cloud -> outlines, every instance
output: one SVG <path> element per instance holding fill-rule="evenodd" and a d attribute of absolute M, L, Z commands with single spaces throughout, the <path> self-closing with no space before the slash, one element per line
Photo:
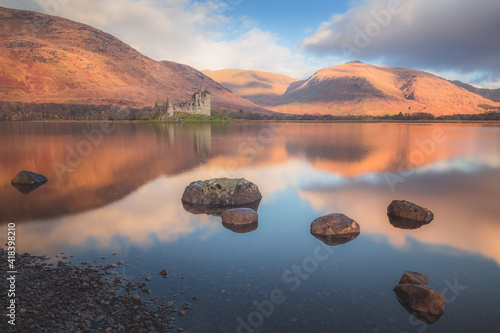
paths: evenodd
<path fill-rule="evenodd" d="M 500 11 L 500 2 L 487 0 L 470 1 L 466 0 L 363 0 L 361 4 L 342 14 L 334 14 L 329 21 L 322 23 L 315 33 L 301 42 L 303 50 L 321 56 L 340 56 L 348 60 L 378 61 L 390 65 L 433 70 L 439 72 L 447 71 L 464 74 L 478 72 L 489 73 L 489 80 L 500 80 L 500 40 L 497 35 L 500 30 L 500 21 L 497 16 Z"/>
<path fill-rule="evenodd" d="M 308 59 L 298 51 L 286 46 L 277 34 L 259 29 L 258 23 L 247 17 L 231 17 L 233 7 L 239 5 L 240 1 L 229 0 L 225 1 L 218 0 L 202 2 L 186 0 L 85 0 L 31 0 L 20 3 L 10 0 L 0 0 L 0 5 L 14 8 L 36 10 L 90 25 L 111 34 L 135 48 L 142 53 L 156 60 L 168 60 L 190 65 L 200 70 L 230 68 L 253 69 L 286 74 L 298 79 L 306 78 L 318 69 L 332 64 L 330 59 Z"/>

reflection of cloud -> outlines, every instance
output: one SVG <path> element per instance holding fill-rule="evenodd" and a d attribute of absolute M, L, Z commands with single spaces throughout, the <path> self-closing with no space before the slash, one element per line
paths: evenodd
<path fill-rule="evenodd" d="M 421 242 L 439 245 L 447 245 L 462 250 L 479 253 L 500 263 L 500 244 L 497 240 L 500 236 L 500 208 L 495 200 L 498 200 L 498 189 L 496 184 L 500 184 L 500 173 L 491 170 L 480 173 L 472 174 L 453 172 L 446 174 L 423 173 L 407 179 L 396 193 L 391 193 L 389 187 L 385 184 L 354 183 L 345 188 L 332 187 L 328 190 L 323 187 L 299 190 L 299 196 L 310 202 L 313 207 L 325 214 L 335 212 L 344 213 L 360 223 L 362 232 L 378 239 L 382 236 L 395 247 L 404 249 L 407 245 L 407 238 L 412 237 Z M 405 230 L 394 228 L 390 223 L 385 213 L 388 205 L 394 199 L 406 199 L 433 210 L 436 217 L 430 224 L 414 230 Z M 378 177 L 383 179 L 384 175 L 379 173 Z"/>
<path fill-rule="evenodd" d="M 211 217 L 204 215 L 194 216 L 186 212 L 182 207 L 180 198 L 186 184 L 192 176 L 188 173 L 180 176 L 167 178 L 162 177 L 143 186 L 122 200 L 101 208 L 75 215 L 56 219 L 39 221 L 33 228 L 31 223 L 23 225 L 23 237 L 19 239 L 20 245 L 26 251 L 41 249 L 46 253 L 52 250 L 56 251 L 65 245 L 80 246 L 85 246 L 90 238 L 97 248 L 109 248 L 114 238 L 119 237 L 136 246 L 150 246 L 155 238 L 162 242 L 174 241 L 181 237 L 202 229 L 201 239 L 205 238 L 216 230 L 220 222 L 218 218 Z"/>

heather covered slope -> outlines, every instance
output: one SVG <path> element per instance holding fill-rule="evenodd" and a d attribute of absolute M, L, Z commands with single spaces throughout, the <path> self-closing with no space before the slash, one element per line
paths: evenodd
<path fill-rule="evenodd" d="M 498 104 L 459 87 L 442 78 L 426 72 L 402 68 L 375 66 L 358 62 L 350 63 L 319 70 L 307 80 L 297 81 L 292 79 L 279 81 L 279 75 L 252 71 L 228 70 L 205 72 L 237 94 L 265 107 L 282 113 L 303 114 L 362 115 L 374 115 L 425 112 L 437 116 L 464 113 L 470 114 L 481 113 L 486 111 L 478 105 L 485 104 L 494 105 Z"/>
<path fill-rule="evenodd" d="M 235 94 L 251 101 L 259 105 L 268 105 L 272 104 L 276 97 L 284 94 L 291 83 L 299 81 L 285 75 L 253 70 L 227 69 L 221 70 L 204 70 L 202 72 L 233 92 Z"/>
<path fill-rule="evenodd" d="M 163 100 L 179 101 L 188 99 L 203 85 L 212 92 L 212 108 L 217 109 L 225 109 L 229 111 L 266 112 L 266 110 L 233 94 L 221 85 L 192 67 L 168 61 L 156 61 L 142 54 L 109 34 L 80 23 L 58 17 L 41 14 L 36 12 L 16 10 L 0 7 L 0 100 L 39 103 L 65 103 L 98 105 L 109 104 L 137 107 L 153 106 L 158 96 Z"/>

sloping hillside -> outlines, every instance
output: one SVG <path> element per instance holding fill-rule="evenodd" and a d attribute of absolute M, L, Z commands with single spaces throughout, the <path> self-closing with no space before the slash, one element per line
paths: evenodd
<path fill-rule="evenodd" d="M 39 103 L 64 103 L 100 105 L 104 104 L 125 105 L 135 107 L 153 106 L 158 96 L 164 100 L 179 101 L 188 99 L 203 85 L 212 92 L 212 108 L 217 109 L 225 109 L 235 111 L 242 109 L 248 112 L 267 112 L 263 108 L 237 96 L 213 80 L 192 67 L 168 61 L 156 61 L 143 55 L 115 37 L 86 25 L 58 17 L 41 14 L 36 12 L 15 10 L 0 7 L 0 100 Z"/>

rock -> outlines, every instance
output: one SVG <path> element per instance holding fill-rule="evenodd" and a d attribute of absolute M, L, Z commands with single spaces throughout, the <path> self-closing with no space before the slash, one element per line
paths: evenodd
<path fill-rule="evenodd" d="M 32 184 L 43 183 L 47 182 L 47 178 L 44 176 L 33 172 L 22 170 L 24 171 L 20 171 L 11 181 L 11 184 Z"/>
<path fill-rule="evenodd" d="M 356 238 L 360 232 L 360 227 L 358 223 L 352 219 L 342 214 L 333 213 L 333 214 L 326 215 L 316 219 L 311 224 L 311 234 L 325 243 L 332 246 L 342 244 L 350 241 Z"/>
<path fill-rule="evenodd" d="M 256 223 L 258 222 L 258 216 L 257 212 L 249 208 L 233 208 L 235 209 L 230 209 L 223 212 L 221 216 L 223 224 L 238 225 L 246 225 Z"/>
<path fill-rule="evenodd" d="M 401 278 L 398 284 L 413 284 L 428 285 L 429 280 L 428 276 L 417 272 L 407 271 L 406 271 Z"/>
<path fill-rule="evenodd" d="M 138 294 L 134 294 L 133 296 L 132 294 L 132 299 L 133 303 L 139 304 L 140 302 L 141 304 L 141 299 L 139 295 Z"/>
<path fill-rule="evenodd" d="M 442 316 L 445 299 L 442 295 L 428 286 L 429 277 L 425 275 L 417 272 L 408 271 L 404 273 L 399 282 L 393 290 L 395 293 L 399 302 L 407 311 L 418 319 L 428 324 L 431 324 L 435 322 Z"/>
<path fill-rule="evenodd" d="M 412 221 L 417 221 L 423 224 L 428 224 L 433 220 L 434 216 L 432 212 L 426 208 L 422 207 L 410 202 L 403 200 L 393 200 L 387 209 L 387 215 L 393 216 Z"/>
<path fill-rule="evenodd" d="M 409 309 L 434 315 L 438 315 L 444 305 L 444 297 L 439 293 L 426 285 L 418 284 L 399 284 L 393 289 L 401 303 Z"/>
<path fill-rule="evenodd" d="M 27 194 L 44 184 L 48 181 L 46 177 L 42 175 L 32 172 L 23 170 L 16 175 L 11 181 L 11 184 L 23 194 Z"/>
<path fill-rule="evenodd" d="M 182 201 L 186 210 L 190 211 L 190 209 L 196 210 L 197 206 L 202 206 L 201 209 L 206 208 L 225 208 L 219 214 L 230 208 L 238 208 L 258 204 L 262 198 L 262 196 L 258 188 L 255 184 L 244 179 L 238 179 L 219 178 L 202 181 L 196 181 L 187 186 L 182 197 Z"/>
<path fill-rule="evenodd" d="M 387 214 L 390 223 L 395 227 L 401 229 L 417 229 L 423 226 L 424 225 L 429 224 L 429 222 L 420 221 L 408 219 L 393 215 L 389 214 Z"/>
<path fill-rule="evenodd" d="M 166 269 L 164 269 L 158 273 L 163 276 L 165 279 L 167 277 L 167 273 Z"/>
<path fill-rule="evenodd" d="M 187 312 L 183 310 L 179 312 L 180 317 L 181 316 L 184 316 L 186 313 Z"/>
<path fill-rule="evenodd" d="M 221 223 L 227 229 L 232 231 L 236 233 L 248 233 L 254 231 L 258 228 L 258 223 L 254 223 L 243 225 L 237 225 Z"/>

